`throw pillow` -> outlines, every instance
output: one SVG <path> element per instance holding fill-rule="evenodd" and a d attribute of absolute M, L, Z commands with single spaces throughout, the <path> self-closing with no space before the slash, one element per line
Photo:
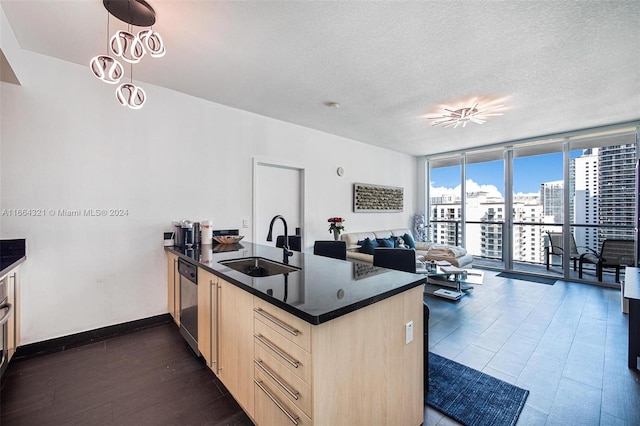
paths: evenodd
<path fill-rule="evenodd" d="M 376 240 L 380 247 L 394 248 L 395 246 L 395 242 L 393 238 L 379 238 L 381 239 L 376 239 Z"/>
<path fill-rule="evenodd" d="M 357 242 L 361 246 L 359 250 L 362 253 L 364 253 L 372 255 L 374 254 L 375 248 L 379 247 L 379 245 L 375 239 L 366 238 L 365 240 L 359 241 Z"/>
<path fill-rule="evenodd" d="M 409 248 L 405 243 L 405 242 L 402 237 L 396 237 L 396 248 Z"/>
<path fill-rule="evenodd" d="M 405 244 L 409 247 L 413 249 L 417 248 L 416 247 L 415 242 L 411 234 L 405 233 L 403 237 Z"/>

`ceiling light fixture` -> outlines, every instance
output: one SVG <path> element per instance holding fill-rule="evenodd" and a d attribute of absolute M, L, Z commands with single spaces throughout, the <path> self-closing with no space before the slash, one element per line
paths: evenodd
<path fill-rule="evenodd" d="M 133 84 L 133 64 L 140 62 L 147 52 L 153 58 L 163 57 L 166 52 L 161 36 L 151 28 L 143 29 L 136 34 L 132 32 L 131 26 L 151 27 L 156 21 L 155 11 L 145 0 L 103 0 L 103 4 L 108 12 L 107 19 L 107 38 L 109 34 L 109 14 L 128 24 L 128 31 L 119 30 L 114 33 L 107 44 L 107 54 L 95 56 L 90 62 L 90 69 L 97 78 L 109 84 L 116 84 L 120 82 L 125 72 L 123 65 L 115 58 L 109 55 L 109 52 L 130 64 L 130 81 L 119 85 L 116 91 L 116 97 L 120 104 L 135 109 L 141 108 L 145 104 L 146 94 L 142 88 Z"/>
<path fill-rule="evenodd" d="M 490 101 L 481 101 L 475 98 L 453 107 L 447 106 L 441 106 L 443 112 L 438 115 L 430 115 L 424 116 L 428 119 L 433 120 L 432 127 L 451 127 L 455 128 L 459 126 L 466 127 L 467 123 L 472 122 L 478 124 L 485 124 L 487 117 L 499 116 L 503 115 L 502 111 L 506 109 L 505 105 L 503 104 L 504 98 Z"/>

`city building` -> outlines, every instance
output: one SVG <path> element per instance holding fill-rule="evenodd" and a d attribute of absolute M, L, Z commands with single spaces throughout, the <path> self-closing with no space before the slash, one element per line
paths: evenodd
<path fill-rule="evenodd" d="M 597 222 L 601 225 L 605 225 L 609 227 L 602 228 L 599 234 L 600 241 L 609 238 L 634 238 L 634 231 L 628 227 L 633 227 L 635 223 L 636 196 L 635 192 L 636 172 L 636 144 L 631 144 L 606 146 L 598 150 L 598 193 Z M 623 226 L 628 228 L 614 228 L 614 227 Z"/>
<path fill-rule="evenodd" d="M 540 185 L 540 195 L 545 216 L 552 216 L 555 223 L 562 223 L 563 221 L 564 204 L 563 200 L 564 190 L 564 181 L 553 181 L 551 182 L 545 182 Z"/>
<path fill-rule="evenodd" d="M 573 223 L 581 225 L 597 225 L 599 221 L 599 161 L 598 148 L 585 150 L 579 157 L 573 159 L 574 169 L 574 173 L 571 177 L 574 184 L 574 212 Z M 595 249 L 600 246 L 600 240 L 598 236 L 598 228 L 586 226 L 579 226 L 572 229 L 577 246 L 588 247 Z"/>

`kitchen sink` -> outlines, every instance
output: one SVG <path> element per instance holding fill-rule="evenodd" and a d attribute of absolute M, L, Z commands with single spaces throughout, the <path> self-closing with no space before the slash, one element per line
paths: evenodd
<path fill-rule="evenodd" d="M 264 277 L 298 271 L 301 269 L 259 257 L 249 257 L 247 258 L 236 259 L 218 262 L 219 263 L 244 274 L 254 277 Z"/>

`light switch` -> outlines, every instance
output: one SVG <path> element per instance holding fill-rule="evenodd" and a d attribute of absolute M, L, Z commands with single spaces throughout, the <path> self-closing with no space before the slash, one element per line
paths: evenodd
<path fill-rule="evenodd" d="M 249 227 L 248 220 L 249 219 L 242 219 L 242 226 L 243 228 L 247 228 Z"/>
<path fill-rule="evenodd" d="M 409 321 L 405 326 L 405 343 L 408 344 L 412 341 L 413 341 L 413 321 Z"/>

